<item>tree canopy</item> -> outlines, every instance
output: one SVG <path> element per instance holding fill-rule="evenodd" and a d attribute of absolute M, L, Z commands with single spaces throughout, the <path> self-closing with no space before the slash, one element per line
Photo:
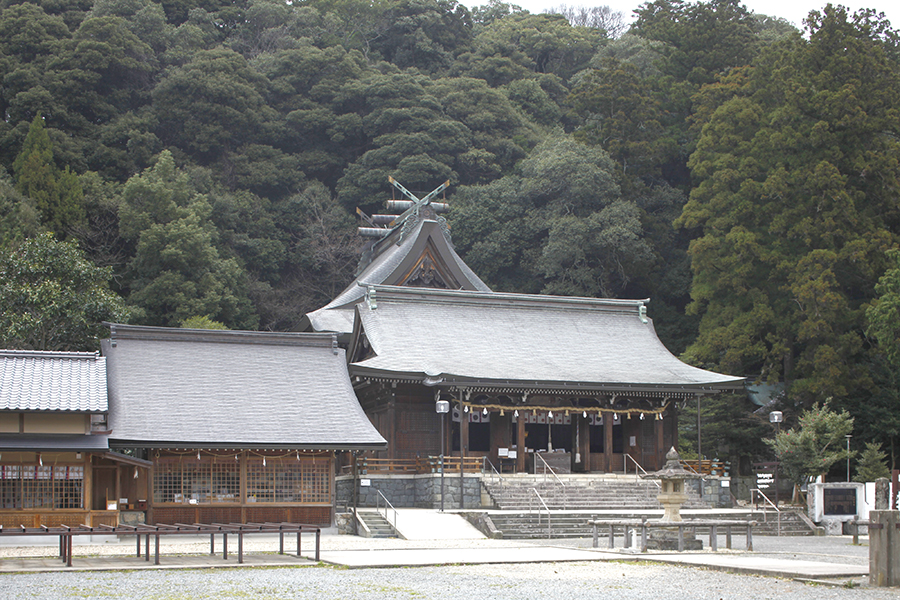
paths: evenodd
<path fill-rule="evenodd" d="M 559 6 L 539 15 L 497 0 L 472 9 L 453 0 L 73 0 L 65 2 L 9 1 L 0 3 L 0 249 L 9 254 L 49 232 L 71 243 L 108 278 L 108 290 L 126 302 L 135 323 L 166 325 L 215 322 L 231 328 L 295 330 L 305 313 L 323 305 L 352 280 L 360 245 L 355 233 L 355 208 L 376 212 L 390 196 L 389 175 L 414 191 L 428 191 L 447 179 L 453 242 L 464 259 L 493 289 L 519 292 L 651 298 L 648 308 L 663 344 L 691 364 L 785 386 L 781 406 L 793 426 L 802 411 L 825 401 L 854 417 L 854 441 L 879 443 L 898 465 L 900 381 L 894 357 L 900 174 L 900 60 L 897 32 L 878 14 L 828 5 L 810 14 L 803 33 L 781 20 L 754 13 L 737 0 L 651 0 L 638 7 L 633 24 L 607 7 Z M 756 456 L 765 448 L 727 443 L 759 425 L 742 398 L 711 401 L 708 435 Z"/>

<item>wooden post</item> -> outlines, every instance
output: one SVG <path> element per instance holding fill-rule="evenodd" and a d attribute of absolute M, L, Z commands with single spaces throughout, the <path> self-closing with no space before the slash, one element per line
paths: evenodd
<path fill-rule="evenodd" d="M 396 438 L 396 434 L 397 426 L 396 422 L 397 416 L 397 412 L 395 409 L 395 401 L 393 398 L 389 401 L 387 409 L 388 429 L 388 458 L 392 460 L 396 459 L 395 447 L 397 447 Z"/>
<path fill-rule="evenodd" d="M 613 413 L 607 413 L 603 415 L 604 439 L 604 472 L 608 473 L 612 471 L 613 436 L 613 423 L 614 417 Z"/>
<path fill-rule="evenodd" d="M 578 433 L 580 445 L 577 450 L 581 455 L 581 465 L 584 472 L 591 472 L 590 443 L 590 426 L 589 419 L 578 414 L 577 418 L 578 424 Z"/>
<path fill-rule="evenodd" d="M 525 418 L 524 411 L 522 411 L 517 419 L 517 446 L 516 469 L 516 473 L 524 473 L 526 470 L 526 454 L 525 450 L 526 446 L 525 441 L 526 437 Z"/>
<path fill-rule="evenodd" d="M 869 512 L 869 563 L 870 567 L 869 580 L 871 585 L 879 587 L 900 586 L 900 512 L 893 510 L 874 510 Z"/>
<path fill-rule="evenodd" d="M 459 508 L 464 510 L 464 460 L 467 454 L 467 449 L 469 438 L 469 413 L 464 411 L 463 402 L 463 393 L 460 391 L 460 455 Z"/>
<path fill-rule="evenodd" d="M 655 456 L 656 463 L 654 467 L 656 470 L 663 468 L 665 462 L 665 458 L 666 451 L 664 439 L 664 421 L 661 419 L 656 419 L 654 424 L 656 441 Z"/>

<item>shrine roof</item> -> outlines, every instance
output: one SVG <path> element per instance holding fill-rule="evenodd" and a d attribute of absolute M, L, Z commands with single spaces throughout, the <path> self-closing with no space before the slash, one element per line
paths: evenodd
<path fill-rule="evenodd" d="M 101 344 L 108 364 L 111 439 L 122 445 L 153 447 L 286 448 L 337 450 L 384 448 L 386 443 L 363 414 L 348 378 L 344 350 L 337 346 L 333 334 L 272 333 L 178 329 L 109 324 L 113 336 Z"/>
<path fill-rule="evenodd" d="M 383 240 L 379 240 L 374 246 L 371 259 L 351 284 L 327 305 L 306 315 L 313 330 L 346 333 L 350 333 L 353 327 L 354 307 L 365 296 L 365 286 L 385 284 L 393 285 L 401 282 L 403 277 L 407 275 L 429 243 L 454 276 L 458 287 L 475 290 L 491 291 L 464 262 L 455 251 L 437 221 L 422 218 L 411 222 L 407 230 L 399 227 Z"/>
<path fill-rule="evenodd" d="M 352 356 L 364 335 L 373 355 L 350 365 L 352 376 L 392 378 L 421 381 L 426 377 L 443 385 L 526 386 L 558 389 L 573 387 L 598 390 L 663 390 L 703 393 L 742 387 L 743 379 L 692 367 L 671 354 L 658 339 L 651 320 L 645 316 L 646 300 L 618 300 L 440 290 L 375 285 L 367 289 L 366 301 L 357 305 L 358 325 L 350 350 Z"/>
<path fill-rule="evenodd" d="M 106 382 L 106 359 L 97 353 L 77 352 L 59 352 L 12 350 L 0 350 L 0 410 L 35 411 L 104 412 L 108 409 Z"/>

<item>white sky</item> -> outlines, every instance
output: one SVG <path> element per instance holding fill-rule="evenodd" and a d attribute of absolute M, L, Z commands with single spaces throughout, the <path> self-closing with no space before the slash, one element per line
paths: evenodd
<path fill-rule="evenodd" d="M 743 4 L 750 10 L 756 13 L 783 18 L 795 24 L 798 28 L 802 28 L 802 21 L 811 10 L 820 10 L 827 4 L 827 0 L 744 0 Z M 506 0 L 508 3 L 518 5 L 532 13 L 542 13 L 545 9 L 563 4 L 574 6 L 599 6 L 606 5 L 625 15 L 626 20 L 630 22 L 633 10 L 643 3 L 635 0 Z M 831 3 L 845 6 L 852 12 L 861 8 L 872 8 L 886 15 L 895 30 L 900 29 L 900 3 L 895 0 L 836 0 Z M 460 3 L 470 8 L 488 3 L 480 0 L 460 0 Z"/>

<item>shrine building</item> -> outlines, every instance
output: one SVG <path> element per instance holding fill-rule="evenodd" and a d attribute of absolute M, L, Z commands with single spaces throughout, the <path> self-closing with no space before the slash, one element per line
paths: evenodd
<path fill-rule="evenodd" d="M 432 201 L 447 184 L 421 199 L 391 180 L 409 200 L 387 204 L 405 211 L 398 215 L 363 216 L 371 227 L 360 227 L 361 234 L 375 238 L 363 255 L 356 279 L 332 302 L 306 316 L 310 330 L 334 332 L 346 341 L 349 373 L 362 408 L 389 445 L 369 455 L 398 463 L 430 456 L 486 457 L 497 470 L 533 472 L 537 464 L 547 463 L 557 472 L 622 472 L 628 459 L 649 471 L 662 467 L 666 450 L 678 443 L 678 407 L 703 396 L 742 389 L 744 379 L 691 367 L 670 353 L 659 340 L 646 310 L 648 300 L 597 299 L 492 292 L 455 252 L 448 227 L 441 214 L 448 205 Z M 440 399 L 451 402 L 451 419 L 442 419 L 434 408 Z"/>

